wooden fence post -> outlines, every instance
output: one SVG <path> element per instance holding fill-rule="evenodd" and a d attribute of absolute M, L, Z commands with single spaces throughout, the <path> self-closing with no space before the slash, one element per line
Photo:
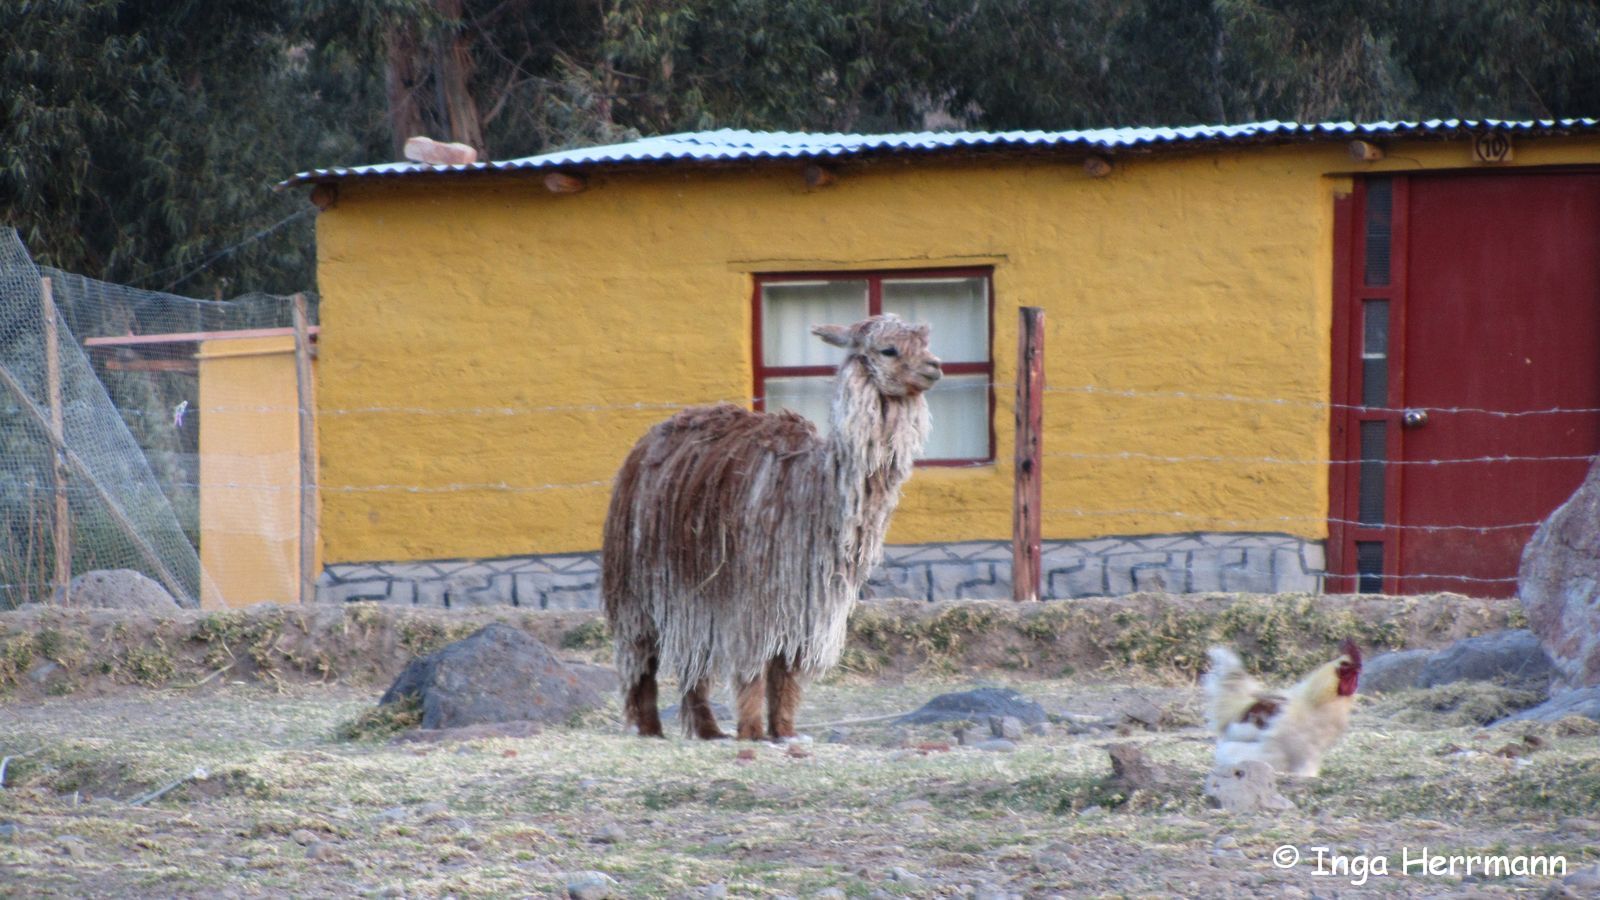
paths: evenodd
<path fill-rule="evenodd" d="M 318 538 L 317 479 L 315 428 L 312 405 L 314 401 L 310 338 L 306 299 L 302 292 L 292 296 L 298 414 L 300 495 L 299 500 L 299 599 L 302 604 L 314 602 L 316 589 L 316 542 Z"/>
<path fill-rule="evenodd" d="M 1040 598 L 1042 474 L 1041 470 L 1042 428 L 1042 397 L 1044 389 L 1043 309 L 1036 307 L 1024 307 L 1019 310 L 1019 335 L 1014 478 L 1013 557 L 1013 599 L 1017 601 L 1036 601 Z"/>
<path fill-rule="evenodd" d="M 54 585 L 51 596 L 64 604 L 70 601 L 70 583 L 72 575 L 72 553 L 70 533 L 70 508 L 67 490 L 67 472 L 63 453 L 55 448 L 64 446 L 64 416 L 56 307 L 54 303 L 52 279 L 45 277 L 41 279 L 41 294 L 46 375 L 46 387 L 52 437 L 52 464 L 54 503 L 53 537 L 54 557 Z"/>
<path fill-rule="evenodd" d="M 192 596 L 167 566 L 114 497 L 95 477 L 91 469 L 76 453 L 66 446 L 61 436 L 51 428 L 49 414 L 39 408 L 27 391 L 4 367 L 0 365 L 0 386 L 12 394 L 24 414 L 45 433 L 74 476 L 91 490 L 105 507 L 114 522 L 125 534 L 175 600 L 182 606 L 199 606 L 198 599 Z"/>

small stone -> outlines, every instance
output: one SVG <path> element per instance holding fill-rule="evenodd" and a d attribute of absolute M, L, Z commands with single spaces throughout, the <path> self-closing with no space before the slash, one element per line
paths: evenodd
<path fill-rule="evenodd" d="M 710 900 L 724 900 L 728 895 L 728 890 L 725 883 L 717 883 L 703 886 L 694 892 L 693 896 Z"/>
<path fill-rule="evenodd" d="M 902 827 L 908 830 L 924 830 L 927 826 L 927 822 L 926 818 L 919 814 L 911 814 L 902 821 Z"/>
<path fill-rule="evenodd" d="M 990 730 L 993 737 L 1014 741 L 1022 740 L 1024 725 L 1019 717 L 1009 715 L 1005 716 L 990 716 L 989 721 Z"/>
<path fill-rule="evenodd" d="M 1017 748 L 1016 744 L 1010 740 L 999 738 L 993 738 L 974 745 L 976 749 L 985 751 L 1007 753 L 1015 752 Z"/>
<path fill-rule="evenodd" d="M 913 887 L 920 884 L 923 880 L 919 875 L 911 872 L 903 867 L 896 866 L 891 869 L 890 874 L 891 880 Z"/>
<path fill-rule="evenodd" d="M 812 896 L 815 900 L 844 900 L 847 896 L 845 891 L 837 887 L 828 887 L 815 892 Z"/>
<path fill-rule="evenodd" d="M 307 846 L 306 855 L 308 859 L 319 861 L 326 861 L 335 859 L 338 855 L 336 847 L 329 842 L 314 840 Z"/>
<path fill-rule="evenodd" d="M 21 835 L 23 831 L 22 827 L 13 823 L 0 823 L 0 841 L 12 842 L 17 840 Z"/>
<path fill-rule="evenodd" d="M 405 807 L 395 806 L 384 810 L 373 816 L 373 821 L 378 823 L 391 822 L 399 822 L 408 818 L 410 813 Z"/>
<path fill-rule="evenodd" d="M 80 860 L 87 856 L 87 847 L 83 838 L 73 835 L 64 835 L 57 838 L 58 844 L 66 855 L 76 860 Z"/>
<path fill-rule="evenodd" d="M 419 805 L 415 810 L 414 813 L 418 818 L 427 819 L 433 816 L 446 812 L 448 808 L 446 804 L 441 802 L 430 802 Z"/>
<path fill-rule="evenodd" d="M 1051 732 L 1051 725 L 1047 722 L 1040 722 L 1028 726 L 1026 730 L 1028 734 L 1040 737 L 1047 737 Z"/>
<path fill-rule="evenodd" d="M 1108 815 L 1108 810 L 1102 806 L 1096 805 L 1087 807 L 1079 811 L 1078 818 L 1086 820 L 1091 819 L 1097 819 Z"/>
<path fill-rule="evenodd" d="M 839 728 L 832 728 L 829 732 L 826 738 L 826 742 L 832 744 L 844 743 L 849 737 L 850 733 L 847 729 Z"/>
<path fill-rule="evenodd" d="M 243 869 L 247 867 L 249 863 L 248 858 L 237 856 L 224 857 L 223 863 L 226 868 L 233 869 Z"/>
<path fill-rule="evenodd" d="M 597 871 L 586 871 L 568 875 L 566 883 L 566 889 L 571 900 L 606 900 L 613 897 L 620 897 L 619 883 L 608 875 Z"/>
<path fill-rule="evenodd" d="M 1216 767 L 1206 778 L 1204 793 L 1216 807 L 1228 812 L 1282 811 L 1294 808 L 1294 804 L 1277 791 L 1275 773 L 1271 766 L 1258 760 L 1247 760 L 1237 765 Z"/>
<path fill-rule="evenodd" d="M 802 759 L 810 757 L 811 754 L 802 743 L 795 743 L 788 746 L 786 751 L 786 755 L 792 758 Z"/>
<path fill-rule="evenodd" d="M 1012 895 L 1001 887 L 988 883 L 982 883 L 976 887 L 973 896 L 975 900 L 1008 900 Z"/>
<path fill-rule="evenodd" d="M 1230 835 L 1223 835 L 1213 842 L 1213 848 L 1219 850 L 1236 849 L 1238 845 L 1237 839 Z"/>
<path fill-rule="evenodd" d="M 623 842 L 627 837 L 626 831 L 620 824 L 610 823 L 601 828 L 592 840 L 596 843 L 607 844 L 615 844 Z"/>
<path fill-rule="evenodd" d="M 290 836 L 294 842 L 303 846 L 309 846 L 318 841 L 317 835 L 312 831 L 305 829 L 295 829 Z"/>

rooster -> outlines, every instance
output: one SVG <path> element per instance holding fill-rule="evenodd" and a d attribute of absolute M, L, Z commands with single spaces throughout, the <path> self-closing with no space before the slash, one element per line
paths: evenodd
<path fill-rule="evenodd" d="M 1207 726 L 1218 738 L 1215 758 L 1217 765 L 1235 765 L 1246 760 L 1261 760 L 1281 774 L 1298 777 L 1314 777 L 1319 773 L 1322 756 L 1343 736 L 1348 724 L 1362 663 L 1360 649 L 1348 638 L 1340 646 L 1341 655 L 1316 669 L 1296 684 L 1282 692 L 1270 692 L 1245 671 L 1237 654 L 1219 645 L 1207 651 L 1212 665 L 1204 680 Z"/>

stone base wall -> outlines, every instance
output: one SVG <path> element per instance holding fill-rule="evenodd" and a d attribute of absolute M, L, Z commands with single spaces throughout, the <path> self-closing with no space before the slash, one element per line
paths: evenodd
<path fill-rule="evenodd" d="M 1326 571 L 1323 542 L 1270 533 L 1224 533 L 1118 537 L 1076 541 L 1047 541 L 1043 545 L 1041 591 L 1045 599 L 1121 595 L 1137 591 L 1198 592 L 1321 592 Z M 446 608 L 497 605 L 566 610 L 599 608 L 599 556 L 598 552 L 479 560 L 327 565 L 318 582 L 317 599 L 329 602 L 373 601 Z M 1011 597 L 1011 547 L 1008 540 L 944 544 L 891 546 L 864 591 L 871 598 L 959 599 L 995 599 Z"/>

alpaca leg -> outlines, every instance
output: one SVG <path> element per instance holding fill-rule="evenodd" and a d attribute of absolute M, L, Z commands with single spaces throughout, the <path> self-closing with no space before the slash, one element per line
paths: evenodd
<path fill-rule="evenodd" d="M 764 736 L 761 721 L 762 709 L 766 691 L 766 678 L 759 674 L 755 679 L 747 681 L 741 680 L 737 681 L 737 696 L 736 700 L 738 721 L 737 736 L 739 740 L 761 740 Z"/>
<path fill-rule="evenodd" d="M 727 737 L 720 729 L 716 721 L 709 697 L 711 685 L 709 679 L 703 679 L 691 690 L 685 694 L 680 708 L 686 717 L 686 726 L 691 734 L 701 739 L 719 739 Z"/>
<path fill-rule="evenodd" d="M 770 736 L 774 741 L 797 736 L 795 728 L 795 717 L 802 691 L 801 684 L 795 673 L 795 667 L 779 655 L 769 662 L 766 673 L 766 689 Z"/>
<path fill-rule="evenodd" d="M 624 708 L 625 721 L 636 724 L 640 737 L 664 737 L 658 709 L 656 673 L 660 661 L 653 651 L 643 651 L 644 659 L 638 669 L 638 674 L 631 684 L 626 685 Z"/>

